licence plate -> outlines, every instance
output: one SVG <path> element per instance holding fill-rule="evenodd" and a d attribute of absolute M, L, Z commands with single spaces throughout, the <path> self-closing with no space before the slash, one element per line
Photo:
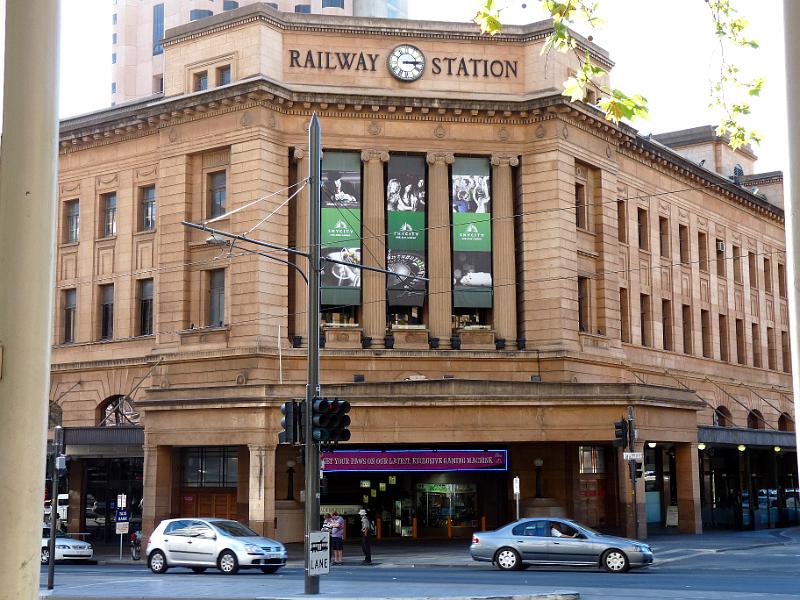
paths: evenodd
<path fill-rule="evenodd" d="M 278 553 L 269 553 L 268 555 L 267 553 L 267 558 L 272 559 L 277 559 L 281 558 L 281 555 Z"/>

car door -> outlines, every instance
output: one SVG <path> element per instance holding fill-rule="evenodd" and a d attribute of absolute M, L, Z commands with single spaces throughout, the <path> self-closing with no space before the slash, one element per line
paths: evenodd
<path fill-rule="evenodd" d="M 548 557 L 551 562 L 573 564 L 597 564 L 596 549 L 591 540 L 567 523 L 550 521 L 550 534 L 548 546 Z M 559 531 L 563 532 L 561 537 L 554 535 L 552 531 Z"/>
<path fill-rule="evenodd" d="M 546 555 L 549 541 L 546 526 L 548 521 L 534 520 L 530 520 L 517 525 L 512 530 L 513 547 L 518 551 L 524 562 L 540 562 L 546 559 Z"/>
<path fill-rule="evenodd" d="M 189 539 L 188 534 L 191 521 L 182 519 L 171 522 L 167 525 L 163 534 L 163 542 L 168 564 L 175 564 L 187 562 L 191 547 L 188 543 Z"/>
<path fill-rule="evenodd" d="M 204 564 L 212 566 L 216 564 L 216 534 L 207 523 L 200 521 L 192 521 L 189 526 L 186 544 L 185 548 L 186 560 L 193 563 Z"/>

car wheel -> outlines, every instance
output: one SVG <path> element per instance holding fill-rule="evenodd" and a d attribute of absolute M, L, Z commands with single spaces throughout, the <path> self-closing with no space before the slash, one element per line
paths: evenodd
<path fill-rule="evenodd" d="M 267 574 L 271 574 L 276 572 L 282 567 L 278 566 L 262 566 L 261 569 L 262 572 Z"/>
<path fill-rule="evenodd" d="M 225 550 L 220 555 L 218 561 L 218 567 L 221 572 L 226 575 L 232 575 L 237 573 L 239 569 L 238 560 L 233 552 L 229 550 Z"/>
<path fill-rule="evenodd" d="M 164 553 L 159 550 L 154 550 L 150 555 L 148 559 L 148 565 L 152 572 L 156 574 L 164 574 L 168 569 L 168 565 Z"/>
<path fill-rule="evenodd" d="M 518 553 L 513 548 L 501 548 L 497 553 L 495 557 L 495 562 L 499 569 L 508 571 L 513 570 L 517 570 L 521 568 L 521 559 Z"/>
<path fill-rule="evenodd" d="M 41 548 L 41 564 L 44 565 L 48 564 L 49 562 L 50 555 L 49 548 L 45 546 Z"/>
<path fill-rule="evenodd" d="M 191 567 L 191 570 L 195 573 L 203 573 L 208 569 L 205 567 Z"/>
<path fill-rule="evenodd" d="M 629 567 L 629 562 L 625 553 L 617 549 L 609 549 L 601 556 L 601 565 L 606 571 L 614 573 L 621 573 L 627 571 Z"/>

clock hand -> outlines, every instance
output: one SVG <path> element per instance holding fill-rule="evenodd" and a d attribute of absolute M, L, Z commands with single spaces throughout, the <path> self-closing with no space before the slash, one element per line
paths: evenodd
<path fill-rule="evenodd" d="M 418 65 L 423 64 L 422 61 L 411 61 L 405 60 L 400 62 L 403 64 L 405 64 Z"/>

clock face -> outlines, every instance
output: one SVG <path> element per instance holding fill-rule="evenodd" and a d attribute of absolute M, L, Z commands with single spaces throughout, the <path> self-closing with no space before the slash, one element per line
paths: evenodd
<path fill-rule="evenodd" d="M 402 81 L 415 81 L 421 77 L 425 68 L 425 58 L 422 52 L 414 46 L 405 44 L 396 47 L 390 54 L 388 58 L 388 67 L 391 73 L 398 79 Z"/>

